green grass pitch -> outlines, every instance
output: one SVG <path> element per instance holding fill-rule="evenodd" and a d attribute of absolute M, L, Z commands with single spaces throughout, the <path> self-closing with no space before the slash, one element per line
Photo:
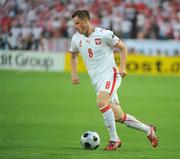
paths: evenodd
<path fill-rule="evenodd" d="M 108 143 L 108 134 L 103 122 L 102 115 L 98 110 L 96 103 L 96 95 L 90 83 L 90 80 L 87 74 L 80 74 L 81 83 L 77 87 L 71 84 L 69 73 L 38 73 L 7 71 L 0 71 L 0 159 L 165 159 L 169 158 L 180 159 L 180 78 L 173 76 L 129 76 L 124 79 L 118 92 L 123 110 L 135 116 L 140 120 L 150 124 L 155 124 L 157 127 L 157 132 L 160 142 L 157 148 L 152 148 L 146 138 L 145 134 L 136 130 L 132 130 L 121 124 L 117 124 L 117 131 L 122 141 L 122 147 L 116 151 L 111 152 L 103 151 L 104 146 Z M 80 146 L 80 135 L 87 130 L 93 130 L 99 133 L 101 140 L 101 146 L 96 150 L 83 150 Z"/>

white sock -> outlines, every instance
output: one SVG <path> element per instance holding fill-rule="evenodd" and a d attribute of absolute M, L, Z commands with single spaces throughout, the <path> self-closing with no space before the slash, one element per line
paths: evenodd
<path fill-rule="evenodd" d="M 134 117 L 131 115 L 127 114 L 124 116 L 126 116 L 124 121 L 123 122 L 126 126 L 136 129 L 140 130 L 146 133 L 147 135 L 149 133 L 150 129 L 151 128 L 147 125 L 139 121 Z"/>
<path fill-rule="evenodd" d="M 106 126 L 108 130 L 110 137 L 110 141 L 118 141 L 119 139 L 119 138 L 116 131 L 115 120 L 114 114 L 112 110 L 109 105 L 104 108 L 100 110 L 103 114 L 103 118 Z"/>

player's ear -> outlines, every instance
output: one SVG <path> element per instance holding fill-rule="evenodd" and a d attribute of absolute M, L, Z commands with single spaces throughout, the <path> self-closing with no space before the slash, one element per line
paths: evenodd
<path fill-rule="evenodd" d="M 84 18 L 83 21 L 87 23 L 89 21 L 91 21 L 87 18 Z"/>

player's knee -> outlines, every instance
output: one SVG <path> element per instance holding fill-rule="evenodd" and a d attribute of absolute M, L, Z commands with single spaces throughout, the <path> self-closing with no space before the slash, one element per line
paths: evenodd
<path fill-rule="evenodd" d="M 103 108 L 102 107 L 106 106 L 106 102 L 102 101 L 98 101 L 97 104 L 99 108 Z"/>
<path fill-rule="evenodd" d="M 110 109 L 110 105 L 106 104 L 108 103 L 103 100 L 101 100 L 97 102 L 98 107 L 100 112 L 104 113 L 105 112 L 109 110 Z"/>
<path fill-rule="evenodd" d="M 99 108 L 101 108 L 107 106 L 109 103 L 109 97 L 104 96 L 100 94 L 99 95 L 97 99 L 97 104 Z"/>

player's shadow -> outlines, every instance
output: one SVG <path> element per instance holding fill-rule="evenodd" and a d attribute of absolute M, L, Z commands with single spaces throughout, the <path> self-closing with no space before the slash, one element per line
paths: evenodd
<path fill-rule="evenodd" d="M 69 149 L 70 150 L 79 150 L 77 151 L 82 150 L 84 150 L 80 147 L 75 147 L 71 146 L 67 146 L 65 147 L 60 147 L 60 149 L 65 150 Z"/>
<path fill-rule="evenodd" d="M 66 146 L 67 147 L 62 147 L 59 149 L 64 150 L 68 150 L 66 149 L 72 150 L 85 151 L 94 151 L 90 149 L 84 149 L 80 147 Z"/>

